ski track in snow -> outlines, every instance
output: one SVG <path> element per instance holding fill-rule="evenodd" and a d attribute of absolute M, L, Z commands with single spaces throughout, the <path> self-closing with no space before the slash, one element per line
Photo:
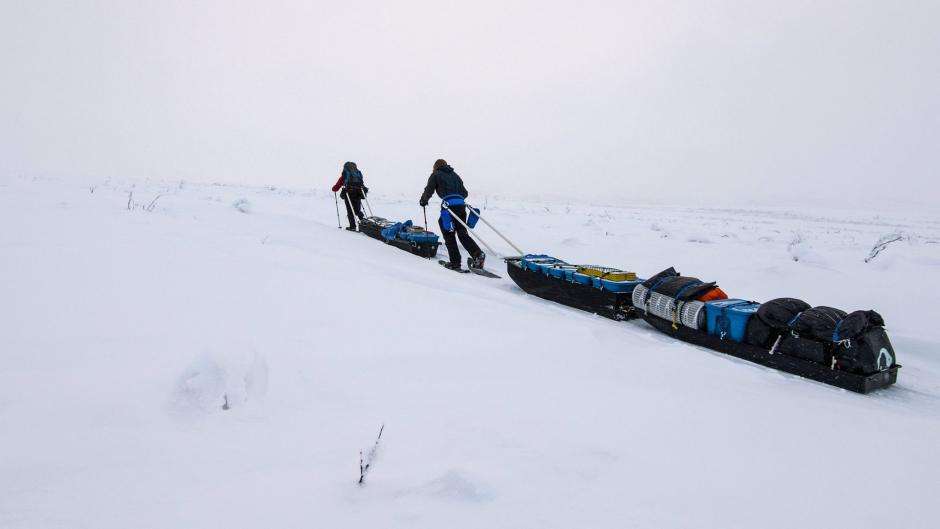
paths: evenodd
<path fill-rule="evenodd" d="M 940 287 L 940 221 L 933 211 L 878 212 L 547 203 L 486 197 L 484 215 L 525 249 L 579 262 L 613 265 L 649 276 L 669 266 L 720 285 L 730 296 L 758 300 L 787 296 L 850 310 L 874 308 L 884 315 L 902 367 L 896 387 L 862 396 L 672 340 L 641 322 L 617 323 L 525 294 L 510 281 L 495 254 L 486 265 L 503 279 L 460 275 L 367 237 L 338 230 L 330 191 L 110 179 L 79 185 L 51 179 L 15 178 L 0 185 L 0 243 L 4 332 L 0 336 L 0 527 L 565 527 L 933 527 L 940 482 L 940 330 L 934 322 Z M 377 196 L 369 198 L 377 215 L 423 221 L 413 197 Z M 372 442 L 384 422 L 381 455 L 359 488 L 358 450 Z M 906 235 L 864 264 L 873 245 L 892 232 Z M 508 252 L 507 246 L 483 228 L 486 241 Z"/>

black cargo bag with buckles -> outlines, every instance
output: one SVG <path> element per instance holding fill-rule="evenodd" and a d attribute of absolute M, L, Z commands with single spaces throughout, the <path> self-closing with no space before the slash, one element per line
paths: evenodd
<path fill-rule="evenodd" d="M 755 316 L 750 319 L 746 330 L 745 343 L 765 348 L 771 348 L 778 338 L 790 332 L 789 322 L 800 313 L 811 308 L 810 304 L 795 298 L 777 298 L 761 304 Z"/>
<path fill-rule="evenodd" d="M 832 337 L 834 344 L 834 353 L 840 369 L 859 374 L 868 375 L 887 370 L 896 365 L 896 355 L 889 338 L 883 326 L 885 321 L 877 312 L 870 310 L 850 313 L 840 321 Z"/>

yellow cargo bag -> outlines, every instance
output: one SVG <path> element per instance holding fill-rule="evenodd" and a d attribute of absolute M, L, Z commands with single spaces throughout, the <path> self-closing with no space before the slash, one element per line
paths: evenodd
<path fill-rule="evenodd" d="M 622 281 L 634 281 L 638 278 L 634 272 L 628 272 L 616 269 L 591 265 L 584 265 L 577 268 L 577 272 L 581 274 L 617 282 Z"/>

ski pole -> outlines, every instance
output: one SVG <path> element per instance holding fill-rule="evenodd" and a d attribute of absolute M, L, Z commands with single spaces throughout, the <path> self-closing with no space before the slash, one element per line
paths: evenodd
<path fill-rule="evenodd" d="M 337 219 L 338 225 L 338 229 L 342 228 L 340 219 L 340 215 L 338 207 L 338 199 L 337 194 L 334 190 L 334 197 L 336 208 Z"/>
<path fill-rule="evenodd" d="M 358 232 L 359 228 L 358 218 L 355 212 L 355 211 L 352 207 L 351 203 L 351 199 L 349 198 L 349 194 L 347 191 L 345 198 L 346 201 L 350 211 L 352 212 L 352 216 L 354 220 L 356 229 Z"/>
<path fill-rule="evenodd" d="M 505 241 L 522 256 L 526 253 L 521 250 L 511 241 L 500 232 L 484 218 L 480 214 L 478 209 L 475 210 L 478 219 L 482 221 L 493 231 Z M 468 203 L 467 208 L 473 208 Z"/>
<path fill-rule="evenodd" d="M 478 234 L 474 233 L 472 229 L 458 216 L 452 212 L 451 213 L 452 219 L 458 222 L 467 229 L 468 234 L 472 237 L 480 242 L 484 246 L 493 254 L 498 258 L 503 259 L 502 255 L 487 244 Z M 442 207 L 450 212 L 450 208 L 447 206 L 446 202 L 442 202 Z"/>

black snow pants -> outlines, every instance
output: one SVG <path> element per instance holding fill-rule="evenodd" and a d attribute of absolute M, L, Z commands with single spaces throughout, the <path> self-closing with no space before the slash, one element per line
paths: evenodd
<path fill-rule="evenodd" d="M 481 252 L 480 248 L 468 233 L 464 225 L 456 220 L 452 220 L 453 227 L 453 231 L 449 231 L 445 230 L 442 222 L 439 218 L 439 223 L 448 253 L 451 265 L 461 265 L 461 255 L 457 243 L 458 236 L 463 247 L 469 252 L 471 257 L 477 257 Z M 464 205 L 449 206 L 451 214 L 458 217 L 464 222 L 466 222 L 466 209 Z"/>
<path fill-rule="evenodd" d="M 344 188 L 340 195 L 345 205 L 349 224 L 349 226 L 354 227 L 357 225 L 354 218 L 354 215 L 360 219 L 364 217 L 361 204 L 363 197 L 363 190 L 360 188 Z"/>

